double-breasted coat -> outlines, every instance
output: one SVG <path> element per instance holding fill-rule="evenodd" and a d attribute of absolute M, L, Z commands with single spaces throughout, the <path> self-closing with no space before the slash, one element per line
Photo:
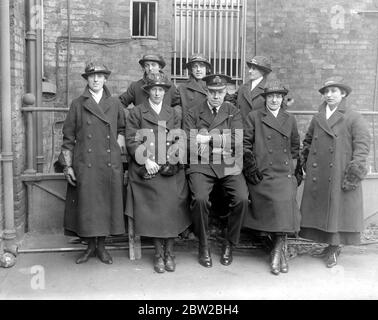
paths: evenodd
<path fill-rule="evenodd" d="M 145 130 L 152 133 L 145 143 L 146 148 L 151 159 L 160 165 L 165 164 L 166 160 L 164 152 L 164 159 L 160 159 L 159 154 L 159 148 L 165 146 L 158 140 L 159 136 L 165 136 L 169 144 L 170 138 L 168 135 L 171 130 L 180 128 L 180 119 L 175 109 L 163 103 L 159 116 L 151 107 L 147 101 L 130 110 L 130 114 L 127 118 L 126 133 L 126 144 L 128 152 L 131 158 L 129 161 L 129 182 L 127 190 L 126 214 L 134 219 L 135 225 L 135 234 L 143 236 L 164 238 L 171 237 L 175 237 L 186 229 L 190 225 L 189 202 L 188 196 L 189 192 L 185 176 L 184 170 L 179 170 L 177 174 L 168 177 L 158 174 L 151 179 L 147 180 L 143 179 L 138 173 L 141 167 L 144 167 L 136 155 L 138 149 L 144 143 L 143 134 L 140 130 Z M 154 137 L 155 141 L 150 137 Z"/>
<path fill-rule="evenodd" d="M 240 86 L 238 90 L 237 95 L 236 105 L 240 110 L 243 122 L 245 122 L 249 113 L 254 110 L 263 109 L 265 106 L 265 99 L 260 94 L 264 92 L 264 88 L 266 81 L 265 76 L 260 83 L 251 91 L 252 80 L 251 80 L 244 84 Z"/>
<path fill-rule="evenodd" d="M 123 185 L 123 175 L 121 159 L 121 151 L 117 141 L 117 134 L 124 135 L 125 123 L 123 108 L 118 99 L 111 97 L 109 90 L 105 86 L 102 98 L 98 104 L 93 99 L 87 87 L 82 95 L 73 101 L 70 108 L 63 126 L 63 139 L 62 150 L 68 150 L 72 152 L 73 156 L 72 166 L 76 176 L 76 188 L 68 184 L 64 221 L 65 234 L 70 235 L 76 235 L 84 237 L 104 236 L 121 234 L 125 232 L 122 189 Z"/>
<path fill-rule="evenodd" d="M 256 230 L 271 232 L 285 232 L 289 233 L 299 231 L 300 223 L 300 217 L 299 208 L 296 200 L 297 182 L 294 173 L 295 168 L 293 159 L 299 159 L 300 138 L 298 132 L 295 117 L 287 112 L 282 106 L 276 118 L 265 106 L 264 109 L 257 110 L 250 112 L 245 123 L 244 134 L 244 152 L 251 152 L 255 155 L 258 169 L 263 174 L 263 179 L 259 184 L 255 185 L 247 182 L 251 200 L 249 214 L 245 215 L 244 226 Z"/>
<path fill-rule="evenodd" d="M 332 233 L 339 232 L 361 232 L 363 228 L 363 201 L 361 184 L 354 190 L 346 191 L 342 190 L 342 183 L 347 165 L 352 161 L 357 161 L 365 166 L 369 151 L 370 143 L 370 136 L 367 124 L 360 114 L 347 106 L 345 97 L 336 110 L 328 120 L 326 120 L 326 102 L 320 106 L 319 111 L 312 119 L 303 143 L 303 151 L 306 161 L 306 176 L 301 206 L 302 219 L 301 227 L 312 228 Z"/>
<path fill-rule="evenodd" d="M 219 178 L 222 178 L 227 175 L 236 175 L 241 173 L 242 167 L 239 161 L 242 156 L 242 132 L 243 126 L 240 112 L 231 102 L 223 102 L 215 118 L 210 110 L 206 100 L 196 108 L 189 109 L 185 119 L 185 130 L 189 140 L 188 143 L 189 148 L 192 153 L 189 159 L 191 162 L 187 172 L 189 174 L 196 172 Z M 224 161 L 224 156 L 222 156 L 220 163 L 215 162 L 205 158 L 203 162 L 200 152 L 198 155 L 197 164 L 190 160 L 193 156 L 193 152 L 196 148 L 196 136 L 202 129 L 206 129 L 210 134 L 212 130 L 217 130 L 221 134 L 226 132 L 230 133 L 230 141 L 229 146 L 233 148 L 233 153 L 228 160 Z M 233 157 L 236 161 L 231 161 Z"/>
<path fill-rule="evenodd" d="M 206 86 L 205 82 L 201 80 L 197 80 L 192 77 L 190 77 L 186 82 L 180 85 L 178 89 L 179 91 L 181 103 L 180 104 L 182 108 L 182 120 L 185 119 L 187 112 L 194 107 L 200 106 L 207 98 Z M 183 120 L 182 125 L 183 126 L 185 125 L 185 121 Z"/>

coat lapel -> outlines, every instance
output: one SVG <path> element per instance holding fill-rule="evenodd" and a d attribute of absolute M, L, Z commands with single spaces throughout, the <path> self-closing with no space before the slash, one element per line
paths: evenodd
<path fill-rule="evenodd" d="M 209 131 L 218 126 L 226 120 L 228 119 L 229 115 L 224 104 L 223 103 L 219 109 L 218 113 L 214 119 L 213 120 L 209 128 Z"/>
<path fill-rule="evenodd" d="M 344 98 L 336 110 L 328 120 L 329 127 L 331 128 L 340 121 L 344 118 L 344 114 L 346 110 L 346 102 Z"/>
<path fill-rule="evenodd" d="M 203 87 L 196 81 L 197 80 L 192 79 L 187 83 L 186 87 L 191 90 L 196 91 L 200 93 L 205 95 L 206 96 L 207 94 Z"/>
<path fill-rule="evenodd" d="M 89 87 L 87 86 L 82 96 L 86 99 L 85 100 L 83 104 L 83 107 L 91 113 L 93 114 L 104 122 L 109 123 L 109 122 L 105 114 L 101 108 L 94 100 L 91 95 L 89 91 Z M 103 99 L 104 98 L 100 99 L 103 100 Z"/>
<path fill-rule="evenodd" d="M 291 129 L 290 127 L 285 125 L 289 117 L 289 115 L 284 111 L 281 108 L 278 114 L 277 118 L 269 111 L 265 109 L 264 109 L 263 113 L 262 122 L 266 125 L 277 131 L 283 135 L 289 138 Z"/>
<path fill-rule="evenodd" d="M 206 100 L 201 106 L 201 109 L 199 115 L 200 120 L 201 120 L 210 128 L 211 125 L 213 121 L 213 115 L 210 110 Z"/>
<path fill-rule="evenodd" d="M 319 108 L 319 112 L 314 117 L 318 123 L 321 128 L 327 133 L 332 136 L 334 136 L 334 134 L 330 127 L 328 122 L 326 118 L 326 103 L 324 102 Z"/>
<path fill-rule="evenodd" d="M 154 111 L 153 113 L 153 111 L 149 104 L 148 100 L 143 103 L 142 112 L 142 117 L 147 121 L 153 124 L 158 125 L 159 118 L 158 117 Z"/>

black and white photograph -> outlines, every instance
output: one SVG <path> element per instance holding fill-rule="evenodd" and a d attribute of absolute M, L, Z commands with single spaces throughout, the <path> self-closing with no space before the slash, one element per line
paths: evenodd
<path fill-rule="evenodd" d="M 218 317 L 224 319 L 235 319 L 247 314 L 249 301 L 378 300 L 378 1 L 374 0 L 138 0 L 0 0 L 0 300 L 125 300 L 128 315 L 133 319 Z"/>

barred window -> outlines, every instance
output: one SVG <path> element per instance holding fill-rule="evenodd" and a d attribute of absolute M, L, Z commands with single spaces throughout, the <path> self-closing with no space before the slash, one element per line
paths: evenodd
<path fill-rule="evenodd" d="M 139 38 L 157 38 L 157 1 L 131 1 L 132 9 L 132 19 L 131 17 L 132 25 L 132 37 Z"/>
<path fill-rule="evenodd" d="M 175 39 L 173 47 L 172 66 L 173 77 L 178 80 L 188 78 L 188 73 L 183 67 L 193 53 L 202 53 L 206 55 L 210 61 L 213 68 L 212 72 L 226 74 L 230 76 L 238 82 L 242 82 L 244 73 L 245 47 L 246 0 L 174 0 L 174 35 Z"/>

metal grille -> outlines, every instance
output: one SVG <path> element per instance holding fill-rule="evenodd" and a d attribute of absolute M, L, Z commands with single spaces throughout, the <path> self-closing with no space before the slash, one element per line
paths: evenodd
<path fill-rule="evenodd" d="M 132 37 L 137 38 L 157 38 L 156 30 L 157 32 L 157 21 L 156 17 L 157 11 L 156 9 L 157 5 L 157 1 L 132 1 L 132 16 L 131 20 L 132 26 Z"/>
<path fill-rule="evenodd" d="M 186 79 L 188 76 L 187 70 L 183 67 L 192 53 L 203 53 L 208 57 L 213 67 L 212 72 L 226 74 L 232 77 L 232 79 L 243 81 L 243 72 L 245 57 L 245 37 L 246 5 L 247 1 L 243 0 L 176 0 L 174 3 L 174 43 L 172 63 L 173 78 L 178 79 Z"/>

